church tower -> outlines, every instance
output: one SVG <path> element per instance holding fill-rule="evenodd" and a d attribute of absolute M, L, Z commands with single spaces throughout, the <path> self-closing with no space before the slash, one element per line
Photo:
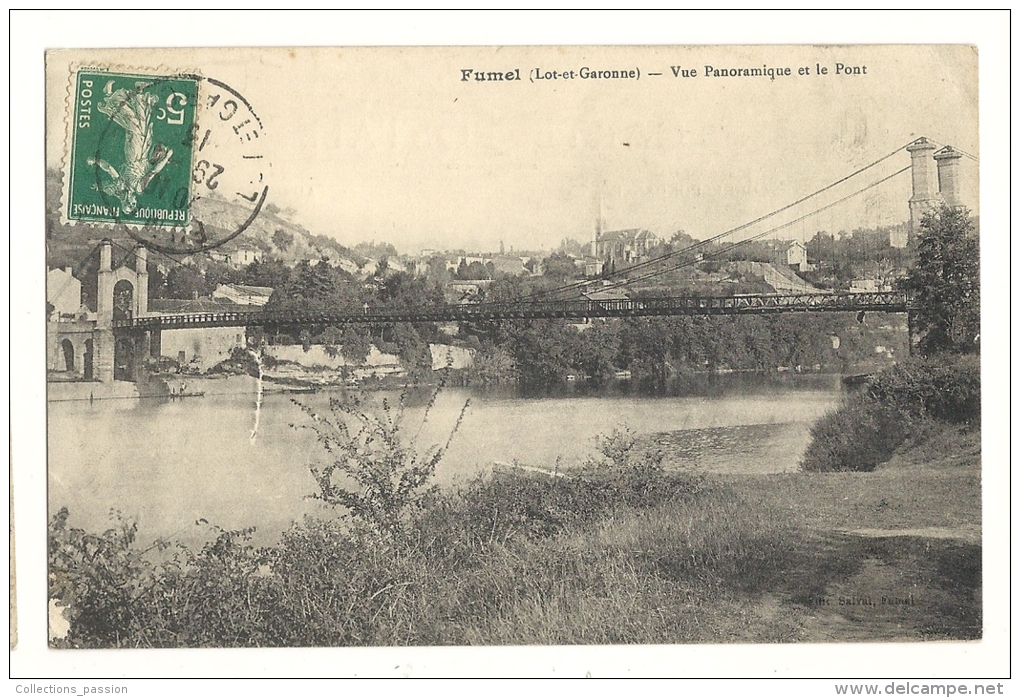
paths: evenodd
<path fill-rule="evenodd" d="M 594 235 L 592 243 L 591 256 L 598 258 L 599 256 L 598 243 L 602 235 L 605 231 L 605 214 L 603 194 L 603 185 L 600 184 L 597 195 L 597 208 Z"/>

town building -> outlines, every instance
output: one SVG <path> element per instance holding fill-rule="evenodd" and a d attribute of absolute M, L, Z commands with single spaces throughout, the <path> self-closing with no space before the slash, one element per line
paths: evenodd
<path fill-rule="evenodd" d="M 493 265 L 493 275 L 508 275 L 517 276 L 529 274 L 529 272 L 525 265 L 525 258 L 514 256 L 499 256 L 493 258 L 490 263 Z"/>
<path fill-rule="evenodd" d="M 807 247 L 803 242 L 797 240 L 787 244 L 785 252 L 787 266 L 794 267 L 800 272 L 806 272 L 814 270 L 815 266 L 808 262 Z"/>
<path fill-rule="evenodd" d="M 269 301 L 274 289 L 269 287 L 263 287 L 235 284 L 221 284 L 211 294 L 212 300 L 222 300 L 241 305 L 265 306 Z"/>
<path fill-rule="evenodd" d="M 257 261 L 263 261 L 264 256 L 261 250 L 250 245 L 242 243 L 238 245 L 232 250 L 211 250 L 208 254 L 213 259 L 230 265 L 236 267 L 243 267 Z"/>
<path fill-rule="evenodd" d="M 594 278 L 600 276 L 604 273 L 605 263 L 598 260 L 585 259 L 583 267 L 583 273 L 586 278 Z"/>
<path fill-rule="evenodd" d="M 71 267 L 50 269 L 47 273 L 46 283 L 47 293 L 47 302 L 53 307 L 49 319 L 54 321 L 60 318 L 71 318 L 78 314 L 81 308 L 81 282 L 73 276 Z"/>
<path fill-rule="evenodd" d="M 607 264 L 631 263 L 646 260 L 652 248 L 662 243 L 662 239 L 654 233 L 644 229 L 636 228 L 603 232 L 597 229 L 593 242 L 594 258 Z"/>

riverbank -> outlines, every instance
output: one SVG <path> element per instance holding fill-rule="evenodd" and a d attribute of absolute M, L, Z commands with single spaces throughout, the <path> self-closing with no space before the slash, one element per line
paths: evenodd
<path fill-rule="evenodd" d="M 353 533 L 336 522 L 310 518 L 288 530 L 279 544 L 262 549 L 249 545 L 246 532 L 211 532 L 210 544 L 192 549 L 196 556 L 145 566 L 114 544 L 102 570 L 118 569 L 150 590 L 134 603 L 80 581 L 89 571 L 60 572 L 55 593 L 75 607 L 72 588 L 96 594 L 94 628 L 72 611 L 72 631 L 62 643 L 83 646 L 566 644 L 905 641 L 981 638 L 981 558 L 980 435 L 946 431 L 931 444 L 914 445 L 874 472 L 694 476 L 642 468 L 637 477 L 617 471 L 554 478 L 524 471 L 498 473 L 432 500 L 399 536 L 381 538 L 369 532 Z M 82 540 L 56 527 L 57 550 Z M 110 627 L 112 617 L 125 627 Z"/>
<path fill-rule="evenodd" d="M 519 548 L 522 564 L 536 579 L 518 599 L 484 620 L 476 638 L 483 643 L 570 644 L 597 643 L 839 642 L 965 640 L 981 638 L 981 511 L 980 434 L 948 428 L 928 442 L 906 448 L 873 473 L 805 473 L 708 477 L 698 496 L 649 508 L 618 512 L 594 526 L 567 527 L 555 537 Z"/>
<path fill-rule="evenodd" d="M 736 494 L 756 492 L 769 508 L 789 512 L 798 543 L 791 550 L 796 561 L 770 591 L 748 602 L 758 615 L 767 617 L 770 609 L 780 609 L 793 629 L 792 639 L 813 642 L 941 640 L 981 638 L 982 537 L 981 532 L 981 455 L 980 432 L 947 425 L 922 442 L 906 447 L 872 473 L 800 473 L 780 476 L 727 478 L 724 485 Z"/>

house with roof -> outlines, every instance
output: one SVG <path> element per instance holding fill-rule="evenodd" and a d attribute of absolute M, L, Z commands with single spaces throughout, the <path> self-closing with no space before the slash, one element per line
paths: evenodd
<path fill-rule="evenodd" d="M 528 269 L 526 268 L 524 259 L 518 256 L 512 256 L 505 255 L 494 257 L 491 261 L 493 268 L 493 273 L 499 275 L 509 275 L 516 276 L 525 275 L 529 273 Z"/>
<path fill-rule="evenodd" d="M 50 320 L 73 317 L 79 313 L 82 303 L 81 297 L 82 285 L 80 281 L 73 276 L 71 267 L 49 269 L 46 279 L 47 301 L 53 308 Z"/>
<path fill-rule="evenodd" d="M 237 284 L 221 284 L 211 294 L 212 300 L 222 300 L 241 305 L 266 306 L 275 289 L 269 287 L 262 287 Z"/>
<path fill-rule="evenodd" d="M 589 259 L 584 260 L 583 270 L 585 278 L 594 278 L 602 275 L 605 268 L 605 262 L 598 260 Z"/>
<path fill-rule="evenodd" d="M 234 347 L 246 347 L 246 330 L 242 327 L 214 327 L 210 328 L 184 328 L 161 333 L 159 355 L 175 359 L 181 366 L 190 365 L 201 370 L 206 370 L 229 358 Z M 221 312 L 238 309 L 235 303 L 225 299 L 200 298 L 196 299 L 153 299 L 148 302 L 149 314 L 166 316 Z"/>
<path fill-rule="evenodd" d="M 808 262 L 807 249 L 805 244 L 798 240 L 796 240 L 787 244 L 785 252 L 786 256 L 786 264 L 791 267 L 795 267 L 799 272 L 805 272 L 814 270 L 815 266 Z"/>
<path fill-rule="evenodd" d="M 256 261 L 263 261 L 264 256 L 261 250 L 253 246 L 246 243 L 239 243 L 232 249 L 224 249 L 210 250 L 208 253 L 210 258 L 230 265 L 236 267 L 246 266 Z"/>

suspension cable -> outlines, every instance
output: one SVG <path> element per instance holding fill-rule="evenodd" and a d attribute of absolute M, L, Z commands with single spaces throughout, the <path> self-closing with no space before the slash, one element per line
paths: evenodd
<path fill-rule="evenodd" d="M 794 225 L 810 217 L 818 214 L 865 192 L 911 169 L 910 165 L 896 172 L 874 182 L 842 198 L 803 215 L 791 221 L 769 229 L 750 237 L 732 244 L 727 247 L 704 256 L 699 260 L 687 260 L 679 264 L 661 270 L 657 270 L 634 278 L 624 279 L 610 284 L 609 289 L 648 279 L 664 273 L 695 265 L 703 261 L 705 257 L 715 258 L 741 246 L 770 234 Z"/>
<path fill-rule="evenodd" d="M 718 240 L 738 232 L 777 215 L 825 192 L 872 168 L 899 153 L 914 141 L 909 141 L 869 164 L 793 202 L 761 216 L 751 221 L 679 250 L 673 251 L 652 260 L 648 260 L 611 274 L 604 278 L 608 278 L 657 264 L 676 256 L 693 251 Z M 561 292 L 569 291 L 595 282 L 595 280 L 583 280 L 556 288 L 539 291 L 530 294 L 525 298 L 536 298 Z"/>
<path fill-rule="evenodd" d="M 165 258 L 185 269 L 189 268 L 187 265 L 171 256 L 158 250 L 146 247 L 145 245 L 140 245 L 150 251 L 160 255 Z M 137 246 L 132 248 L 126 247 L 116 242 L 111 241 L 111 245 L 118 247 L 119 249 L 126 250 L 132 253 L 136 252 Z"/>
<path fill-rule="evenodd" d="M 949 147 L 972 160 L 979 163 L 979 158 L 961 149 L 954 146 L 949 146 L 946 144 L 942 144 L 936 141 L 932 140 L 933 144 L 940 148 Z"/>

